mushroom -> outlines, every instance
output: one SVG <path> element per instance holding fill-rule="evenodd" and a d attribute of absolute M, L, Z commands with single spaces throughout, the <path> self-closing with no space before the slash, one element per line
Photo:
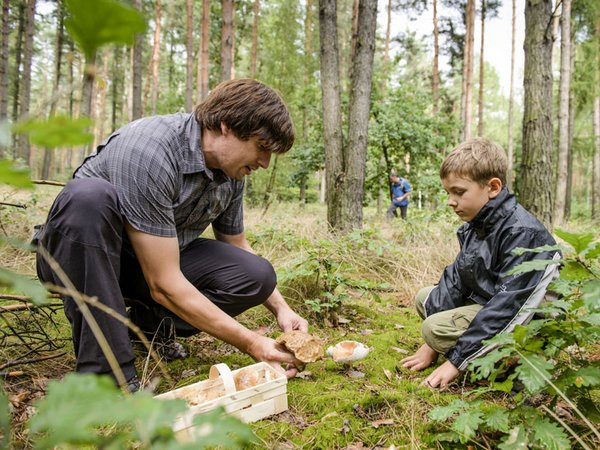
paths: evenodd
<path fill-rule="evenodd" d="M 355 341 L 345 340 L 347 341 L 342 341 L 335 345 L 329 347 L 326 351 L 327 354 L 332 357 L 333 361 L 340 363 L 346 363 L 358 361 L 366 357 L 370 350 L 370 348 L 361 343 Z"/>
<path fill-rule="evenodd" d="M 286 332 L 277 337 L 276 342 L 285 346 L 289 351 L 293 353 L 298 360 L 304 363 L 314 362 L 322 358 L 323 354 L 323 345 L 321 340 L 307 333 L 296 330 L 294 331 Z"/>

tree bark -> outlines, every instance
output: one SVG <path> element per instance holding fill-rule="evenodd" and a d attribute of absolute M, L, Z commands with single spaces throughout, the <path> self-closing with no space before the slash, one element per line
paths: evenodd
<path fill-rule="evenodd" d="M 507 186 L 511 192 L 513 188 L 513 180 L 514 140 L 513 133 L 514 111 L 514 104 L 515 62 L 516 25 L 516 0 L 512 0 L 512 11 L 511 34 L 511 57 L 510 80 L 509 102 L 508 117 L 508 136 L 507 157 L 508 161 Z"/>
<path fill-rule="evenodd" d="M 478 108 L 478 136 L 483 138 L 484 132 L 484 77 L 485 73 L 484 66 L 484 53 L 485 31 L 486 5 L 486 0 L 481 0 L 481 31 L 480 50 L 479 73 L 479 85 Z"/>
<path fill-rule="evenodd" d="M 208 76 L 209 54 L 210 24 L 210 0 L 202 0 L 201 33 L 200 46 L 198 62 L 198 77 L 197 82 L 198 100 L 199 102 L 204 100 L 208 94 Z"/>
<path fill-rule="evenodd" d="M 348 148 L 346 160 L 346 182 L 344 187 L 343 216 L 342 230 L 362 229 L 362 204 L 364 197 L 364 188 L 366 164 L 368 137 L 368 127 L 370 112 L 370 101 L 372 85 L 372 73 L 375 48 L 376 23 L 377 19 L 377 0 L 359 0 L 357 43 L 352 64 L 352 73 L 351 88 L 349 104 L 349 119 Z"/>
<path fill-rule="evenodd" d="M 222 0 L 222 24 L 221 47 L 221 81 L 229 80 L 233 79 L 233 64 L 234 42 L 234 22 L 235 0 Z"/>
<path fill-rule="evenodd" d="M 258 40 L 259 15 L 260 13 L 260 0 L 254 0 L 253 11 L 252 41 L 251 53 L 250 66 L 250 77 L 255 79 L 257 71 Z M 312 0 L 308 0 L 307 4 L 308 3 L 312 3 Z"/>
<path fill-rule="evenodd" d="M 29 115 L 31 90 L 31 75 L 35 27 L 35 18 L 36 0 L 27 0 L 26 9 L 25 32 L 25 42 L 23 59 L 22 86 L 19 117 L 25 118 Z M 25 164 L 31 165 L 31 147 L 27 135 L 22 135 L 19 141 L 20 145 L 18 154 Z"/>
<path fill-rule="evenodd" d="M 351 25 L 351 36 L 350 57 L 349 59 L 350 63 L 348 67 L 348 77 L 351 81 L 353 68 L 352 63 L 354 59 L 355 55 L 358 36 L 358 24 L 359 4 L 359 0 L 353 0 L 352 14 Z"/>
<path fill-rule="evenodd" d="M 565 209 L 565 220 L 569 220 L 571 216 L 572 193 L 573 181 L 573 154 L 574 126 L 576 111 L 576 106 L 575 91 L 571 85 L 569 92 L 569 128 L 568 132 L 569 136 L 569 142 L 568 146 L 570 150 L 569 152 L 568 167 L 567 189 Z M 572 45 L 570 57 L 570 71 L 572 75 L 575 70 L 575 57 L 577 46 Z M 574 27 L 571 27 L 571 43 L 575 42 Z"/>
<path fill-rule="evenodd" d="M 8 97 L 9 75 L 9 48 L 10 26 L 10 0 L 3 0 L 2 9 L 2 47 L 0 55 L 0 120 L 6 120 L 8 117 Z M 0 148 L 0 158 L 3 154 L 3 148 Z"/>
<path fill-rule="evenodd" d="M 433 0 L 433 24 L 434 46 L 433 68 L 432 79 L 432 93 L 433 113 L 436 114 L 439 110 L 439 87 L 440 83 L 439 68 L 439 32 L 437 22 L 437 0 Z"/>
<path fill-rule="evenodd" d="M 323 123 L 325 150 L 325 166 L 326 174 L 325 178 L 327 213 L 328 225 L 335 230 L 342 226 L 342 195 L 344 184 L 344 162 L 341 105 L 340 68 L 339 63 L 336 0 L 319 0 L 319 9 L 320 56 L 323 115 Z"/>
<path fill-rule="evenodd" d="M 466 23 L 465 49 L 463 59 L 463 97 L 464 99 L 462 115 L 463 125 L 463 140 L 467 140 L 471 137 L 472 131 L 472 91 L 473 69 L 474 26 L 475 18 L 475 0 L 467 0 Z"/>
<path fill-rule="evenodd" d="M 312 48 L 313 26 L 312 22 L 313 12 L 313 0 L 307 0 L 306 5 L 305 12 L 304 31 L 305 35 L 304 50 L 304 71 L 303 75 L 304 81 L 303 87 L 306 91 L 309 87 L 309 83 L 311 79 L 312 67 L 311 61 L 312 57 Z M 307 108 L 302 108 L 302 137 L 306 139 L 306 131 L 308 128 L 308 117 Z"/>
<path fill-rule="evenodd" d="M 142 112 L 145 113 L 147 106 L 147 101 L 150 93 L 151 114 L 156 115 L 156 107 L 158 96 L 158 83 L 159 75 L 160 53 L 161 29 L 161 0 L 156 0 L 155 11 L 155 24 L 153 44 L 151 60 L 148 70 L 142 105 Z"/>
<path fill-rule="evenodd" d="M 94 54 L 89 60 L 86 58 L 83 71 L 82 90 L 82 98 L 80 110 L 80 116 L 87 117 L 93 120 L 93 110 L 92 106 L 96 67 L 95 62 L 96 58 Z M 82 146 L 79 155 L 79 162 L 83 161 L 84 157 L 91 152 L 92 144 L 88 144 L 87 146 Z"/>
<path fill-rule="evenodd" d="M 566 210 L 569 157 L 569 104 L 571 52 L 570 32 L 571 10 L 571 0 L 562 0 L 561 27 L 561 47 L 560 70 L 559 110 L 558 117 L 558 141 L 556 195 L 556 202 L 554 210 L 553 225 L 558 227 L 564 223 L 566 215 Z"/>
<path fill-rule="evenodd" d="M 186 42 L 186 85 L 185 104 L 186 112 L 191 112 L 193 108 L 193 64 L 194 60 L 193 41 L 193 0 L 186 0 L 187 17 Z"/>
<path fill-rule="evenodd" d="M 132 66 L 131 73 L 132 95 L 131 120 L 135 120 L 143 116 L 142 105 L 142 55 L 144 39 L 144 35 L 141 33 L 135 34 L 135 41 L 132 50 Z M 141 12 L 142 10 L 142 0 L 133 0 L 133 4 L 136 9 Z"/>
<path fill-rule="evenodd" d="M 537 217 L 547 228 L 551 229 L 552 223 L 553 192 L 552 177 L 552 31 L 551 23 L 552 17 L 552 0 L 527 0 L 525 8 L 525 18 L 526 28 L 525 32 L 524 99 L 523 132 L 523 149 L 521 169 L 520 200 L 524 207 Z"/>
<path fill-rule="evenodd" d="M 592 165 L 592 193 L 591 197 L 592 221 L 598 225 L 600 222 L 600 75 L 596 69 L 594 76 L 594 92 L 593 115 L 594 151 Z M 594 35 L 595 41 L 595 67 L 600 67 L 600 18 L 595 21 L 595 31 Z"/>

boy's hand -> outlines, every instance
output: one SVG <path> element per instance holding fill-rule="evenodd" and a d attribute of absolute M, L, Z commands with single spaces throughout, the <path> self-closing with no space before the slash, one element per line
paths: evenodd
<path fill-rule="evenodd" d="M 442 388 L 446 388 L 450 382 L 451 382 L 458 376 L 459 370 L 449 361 L 447 361 L 432 372 L 421 384 L 421 386 L 425 386 L 433 388 L 439 387 Z"/>
<path fill-rule="evenodd" d="M 426 344 L 423 344 L 415 354 L 401 360 L 400 363 L 403 367 L 408 369 L 417 371 L 422 370 L 428 367 L 437 360 L 438 353 Z"/>

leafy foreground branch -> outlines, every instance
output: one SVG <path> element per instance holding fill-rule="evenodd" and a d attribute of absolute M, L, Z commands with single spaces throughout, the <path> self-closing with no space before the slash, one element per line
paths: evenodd
<path fill-rule="evenodd" d="M 562 297 L 536 310 L 540 318 L 524 326 L 517 326 L 513 333 L 498 335 L 488 342 L 497 345 L 497 349 L 472 363 L 472 381 L 490 380 L 489 385 L 473 392 L 469 403 L 462 399 L 455 400 L 447 406 L 435 408 L 429 415 L 434 422 L 449 426 L 449 431 L 438 434 L 438 440 L 465 444 L 470 441 L 497 441 L 500 449 L 534 448 L 569 449 L 576 444 L 585 449 L 599 448 L 600 444 L 600 410 L 598 403 L 600 380 L 600 360 L 591 358 L 590 351 L 597 351 L 600 334 L 600 243 L 593 241 L 593 234 L 573 234 L 557 230 L 557 235 L 569 244 L 574 251 L 564 260 L 560 276 L 550 287 Z M 508 406 L 487 404 L 478 398 L 490 392 L 507 394 Z M 517 267 L 515 273 L 537 269 L 533 267 Z"/>
<path fill-rule="evenodd" d="M 194 418 L 194 422 L 203 433 L 203 437 L 192 443 L 181 443 L 177 441 L 171 427 L 177 414 L 182 412 L 187 408 L 185 400 L 156 400 L 150 393 L 141 391 L 134 394 L 125 394 L 116 387 L 111 377 L 88 374 L 69 374 L 60 382 L 51 382 L 48 387 L 47 396 L 36 404 L 37 414 L 31 418 L 29 431 L 36 449 L 48 449 L 69 445 L 79 448 L 85 446 L 107 449 L 121 449 L 125 448 L 189 450 L 218 446 L 222 448 L 240 448 L 254 441 L 254 435 L 250 429 L 237 419 L 226 415 L 220 408 Z M 8 448 L 10 441 L 10 417 L 7 397 L 2 392 L 0 396 L 0 448 Z"/>

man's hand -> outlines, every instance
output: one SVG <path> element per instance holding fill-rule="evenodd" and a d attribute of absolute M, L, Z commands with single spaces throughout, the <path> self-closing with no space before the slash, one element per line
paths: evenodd
<path fill-rule="evenodd" d="M 439 387 L 443 389 L 459 375 L 459 370 L 449 361 L 447 361 L 432 372 L 421 384 L 421 386 L 425 386 L 433 388 Z"/>
<path fill-rule="evenodd" d="M 303 364 L 297 358 L 282 345 L 277 343 L 275 340 L 264 336 L 257 335 L 257 337 L 248 348 L 248 352 L 255 360 L 266 362 L 282 373 L 285 373 L 288 378 L 292 378 L 296 375 L 298 371 L 297 367 L 299 367 Z M 282 364 L 286 365 L 286 368 L 282 368 Z"/>
<path fill-rule="evenodd" d="M 298 330 L 304 332 L 308 332 L 308 322 L 303 318 L 289 308 L 282 308 L 278 310 L 276 318 L 279 326 L 283 332 Z"/>

